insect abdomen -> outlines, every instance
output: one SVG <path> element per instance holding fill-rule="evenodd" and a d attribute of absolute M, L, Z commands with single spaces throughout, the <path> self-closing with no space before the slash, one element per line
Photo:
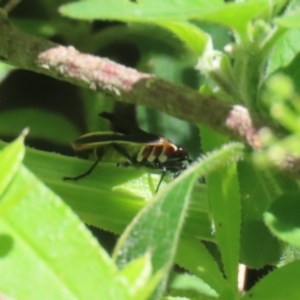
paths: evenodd
<path fill-rule="evenodd" d="M 163 163 L 167 161 L 170 155 L 177 151 L 177 147 L 173 144 L 168 141 L 168 140 L 161 138 L 160 141 L 154 144 L 151 144 L 143 146 L 140 150 L 137 157 L 137 162 L 141 162 L 146 161 L 151 163 L 155 161 L 157 161 L 161 163 Z"/>

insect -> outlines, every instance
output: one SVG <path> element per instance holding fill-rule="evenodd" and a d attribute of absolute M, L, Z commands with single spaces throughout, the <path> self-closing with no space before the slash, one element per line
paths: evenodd
<path fill-rule="evenodd" d="M 73 142 L 72 145 L 75 151 L 81 153 L 85 152 L 95 159 L 93 165 L 84 173 L 75 177 L 64 177 L 64 180 L 77 180 L 90 174 L 100 161 L 114 162 L 118 165 L 126 166 L 130 165 L 137 166 L 144 166 L 148 168 L 162 170 L 162 174 L 156 189 L 157 192 L 165 175 L 168 171 L 173 173 L 174 177 L 178 176 L 180 172 L 187 168 L 192 161 L 190 160 L 187 152 L 181 147 L 175 145 L 165 138 L 144 131 L 139 129 L 134 131 L 134 133 L 108 132 L 95 132 L 84 134 Z M 112 121 L 112 114 L 108 113 L 102 113 L 101 116 Z"/>

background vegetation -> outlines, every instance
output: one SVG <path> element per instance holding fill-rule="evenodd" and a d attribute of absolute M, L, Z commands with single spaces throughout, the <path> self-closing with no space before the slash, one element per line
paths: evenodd
<path fill-rule="evenodd" d="M 300 128 L 299 68 L 300 34 L 299 1 L 270 0 L 253 0 L 232 2 L 196 0 L 156 1 L 89 0 L 73 2 L 28 0 L 20 3 L 1 1 L 0 35 L 3 42 L 0 46 L 0 135 L 2 140 L 0 158 L 0 296 L 4 299 L 270 299 L 299 299 L 298 279 L 300 274 L 299 248 L 300 244 L 299 142 Z M 141 98 L 133 98 L 135 90 L 125 92 L 115 83 L 115 99 L 137 104 L 137 119 L 140 127 L 149 132 L 164 136 L 173 142 L 186 148 L 195 163 L 173 181 L 170 173 L 155 196 L 155 191 L 161 172 L 140 168 L 118 168 L 112 163 L 101 163 L 91 175 L 77 182 L 64 182 L 62 177 L 79 175 L 90 167 L 92 162 L 75 157 L 70 142 L 85 132 L 109 130 L 111 124 L 97 115 L 102 111 L 114 111 L 119 107 L 111 96 L 89 89 L 71 83 L 70 72 L 60 82 L 57 75 L 44 76 L 37 59 L 32 57 L 37 40 L 46 49 L 49 41 L 66 46 L 71 45 L 81 52 L 109 58 L 118 63 L 148 73 L 155 74 L 158 79 L 146 81 Z M 274 270 L 251 287 L 238 287 L 238 263 L 257 269 L 269 265 Z M 162 83 L 150 102 L 145 100 L 149 95 L 151 82 Z M 119 65 L 114 65 L 114 78 L 119 79 L 133 73 L 120 74 Z M 174 97 L 173 105 L 164 106 L 168 97 Z M 172 83 L 165 94 L 166 83 L 162 79 Z M 13 54 L 22 52 L 22 56 L 17 60 Z M 65 65 L 59 65 L 55 71 L 60 72 Z M 21 35 L 25 46 L 18 42 Z"/>

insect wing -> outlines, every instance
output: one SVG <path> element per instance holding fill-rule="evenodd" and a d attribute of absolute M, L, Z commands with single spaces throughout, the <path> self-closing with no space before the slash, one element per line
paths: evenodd
<path fill-rule="evenodd" d="M 83 135 L 74 141 L 72 145 L 75 151 L 88 154 L 90 158 L 98 159 L 100 156 L 102 161 L 121 163 L 128 162 L 129 157 L 132 163 L 136 163 L 136 159 L 140 151 L 149 145 L 155 145 L 160 143 L 160 138 L 155 135 L 149 134 L 150 135 L 138 134 L 124 135 L 124 134 L 113 132 L 94 132 Z M 117 148 L 120 151 L 116 151 Z"/>
<path fill-rule="evenodd" d="M 75 151 L 91 150 L 97 147 L 106 146 L 110 144 L 123 138 L 124 135 L 120 133 L 110 132 L 91 132 L 93 133 L 88 133 L 81 136 L 77 139 L 73 141 L 72 145 Z"/>

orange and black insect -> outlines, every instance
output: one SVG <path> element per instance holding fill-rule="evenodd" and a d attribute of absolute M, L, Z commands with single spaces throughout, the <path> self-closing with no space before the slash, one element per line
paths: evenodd
<path fill-rule="evenodd" d="M 162 170 L 162 174 L 156 190 L 157 192 L 165 175 L 168 171 L 173 173 L 175 178 L 180 172 L 187 168 L 192 161 L 190 160 L 187 152 L 181 147 L 175 145 L 165 138 L 139 130 L 134 130 L 134 133 L 108 132 L 95 132 L 84 134 L 71 144 L 76 152 L 87 152 L 93 155 L 95 162 L 87 172 L 75 177 L 65 177 L 64 180 L 77 180 L 90 174 L 100 161 L 113 162 L 125 166 L 131 165 L 136 166 L 144 166 L 148 168 Z M 112 121 L 113 114 L 108 113 L 102 113 L 101 116 Z"/>

